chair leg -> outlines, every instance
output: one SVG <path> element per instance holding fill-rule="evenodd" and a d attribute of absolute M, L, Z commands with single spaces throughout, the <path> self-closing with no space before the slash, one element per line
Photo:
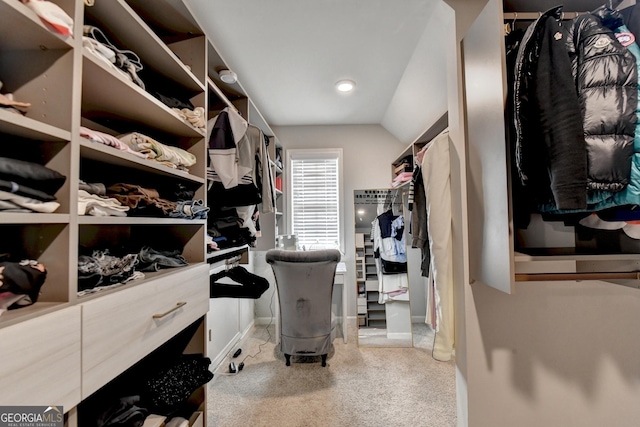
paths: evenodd
<path fill-rule="evenodd" d="M 287 354 L 285 354 L 286 364 L 286 366 L 290 366 L 290 361 L 291 355 Z"/>
<path fill-rule="evenodd" d="M 321 354 L 321 365 L 322 367 L 326 367 L 327 354 L 323 354 L 322 356 Z"/>

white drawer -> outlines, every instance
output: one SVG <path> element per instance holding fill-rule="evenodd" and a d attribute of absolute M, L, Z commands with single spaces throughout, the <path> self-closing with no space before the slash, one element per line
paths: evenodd
<path fill-rule="evenodd" d="M 209 306 L 209 282 L 208 265 L 204 264 L 196 267 L 187 267 L 167 273 L 149 282 L 95 299 L 82 304 L 82 394 L 84 399 L 206 313 Z M 153 317 L 170 312 L 161 318 Z"/>
<path fill-rule="evenodd" d="M 334 284 L 344 284 L 344 273 L 336 273 L 334 281 Z"/>
<path fill-rule="evenodd" d="M 0 378 L 2 378 L 0 389 L 0 406 L 11 405 L 63 406 L 66 411 L 80 403 L 80 377 L 81 369 L 80 346 L 80 307 L 70 307 L 0 329 Z"/>

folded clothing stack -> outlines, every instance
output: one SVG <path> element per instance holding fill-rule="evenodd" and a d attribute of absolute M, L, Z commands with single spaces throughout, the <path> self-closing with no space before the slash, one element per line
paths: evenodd
<path fill-rule="evenodd" d="M 65 184 L 66 177 L 56 171 L 36 163 L 4 157 L 0 157 L 0 210 L 18 212 L 40 212 L 49 213 L 55 211 L 60 206 L 56 201 L 55 193 Z"/>
<path fill-rule="evenodd" d="M 17 308 L 33 304 L 37 301 L 41 288 L 45 281 L 47 273 L 45 267 L 41 264 L 34 260 L 24 260 L 19 262 L 14 262 L 6 261 L 0 262 L 0 315 L 8 309 Z"/>

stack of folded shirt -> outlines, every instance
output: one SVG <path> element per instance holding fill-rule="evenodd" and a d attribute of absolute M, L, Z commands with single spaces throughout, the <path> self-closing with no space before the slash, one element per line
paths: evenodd
<path fill-rule="evenodd" d="M 79 183 L 78 198 L 78 215 L 105 216 L 127 216 L 126 212 L 129 210 L 129 206 L 123 206 L 117 199 L 106 196 L 106 188 L 104 184 L 100 183 L 87 183 L 81 180 Z"/>
<path fill-rule="evenodd" d="M 80 129 L 80 136 L 81 136 L 91 141 L 103 144 L 118 149 L 118 150 L 127 152 L 144 159 L 149 158 L 146 154 L 131 149 L 128 145 L 121 141 L 117 138 L 109 134 L 102 132 L 94 130 L 81 126 Z"/>
<path fill-rule="evenodd" d="M 19 212 L 32 212 L 51 213 L 58 209 L 59 205 L 56 201 L 55 193 L 61 188 L 67 178 L 58 172 L 36 163 L 10 158 L 0 157 L 0 211 Z"/>
<path fill-rule="evenodd" d="M 146 154 L 150 160 L 153 160 L 175 169 L 187 170 L 196 163 L 196 156 L 179 148 L 163 144 L 150 137 L 140 133 L 135 132 L 127 134 L 121 135 L 117 138 L 135 151 Z"/>
<path fill-rule="evenodd" d="M 397 175 L 394 179 L 391 184 L 391 187 L 395 188 L 407 182 L 412 180 L 413 172 L 408 171 L 410 172 L 402 172 Z"/>

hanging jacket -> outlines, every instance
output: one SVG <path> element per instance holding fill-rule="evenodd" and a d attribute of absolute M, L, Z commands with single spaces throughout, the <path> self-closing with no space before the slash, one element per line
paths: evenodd
<path fill-rule="evenodd" d="M 561 209 L 577 209 L 586 207 L 587 171 L 586 154 L 580 105 L 572 74 L 572 65 L 566 45 L 568 35 L 565 27 L 561 25 L 562 6 L 548 11 L 527 28 L 519 47 L 515 62 L 513 100 L 513 116 L 515 131 L 515 160 L 521 182 L 531 194 L 533 199 L 539 204 L 553 202 Z"/>
<path fill-rule="evenodd" d="M 539 208 L 541 212 L 553 214 L 562 214 L 580 212 L 591 212 L 600 211 L 618 206 L 631 205 L 640 205 L 640 95 L 636 107 L 636 115 L 639 119 L 636 124 L 636 128 L 633 146 L 633 150 L 631 170 L 629 183 L 623 190 L 618 192 L 600 191 L 589 192 L 586 209 L 574 210 L 569 211 L 565 210 L 559 210 L 552 204 L 544 205 Z M 614 30 L 615 35 L 634 57 L 636 62 L 638 73 L 640 76 L 640 47 L 635 43 L 634 38 L 627 27 L 623 25 Z"/>
<path fill-rule="evenodd" d="M 258 128 L 249 124 L 233 110 L 225 108 L 220 114 L 209 121 L 208 126 L 210 132 L 208 141 L 209 163 L 207 174 L 212 184 L 208 193 L 209 205 L 213 207 L 228 207 L 247 206 L 261 204 L 261 213 L 274 213 L 275 205 L 273 182 L 267 149 L 262 131 Z"/>
<path fill-rule="evenodd" d="M 638 76 L 635 59 L 632 53 L 618 41 L 612 30 L 623 25 L 622 17 L 619 12 L 603 6 L 589 14 L 580 15 L 573 20 L 569 30 L 571 36 L 567 44 L 573 64 L 574 77 L 582 110 L 584 131 L 587 154 L 588 178 L 587 189 L 592 190 L 621 191 L 628 185 L 631 169 L 631 157 L 633 153 L 633 142 L 637 120 L 636 111 L 638 99 Z"/>

